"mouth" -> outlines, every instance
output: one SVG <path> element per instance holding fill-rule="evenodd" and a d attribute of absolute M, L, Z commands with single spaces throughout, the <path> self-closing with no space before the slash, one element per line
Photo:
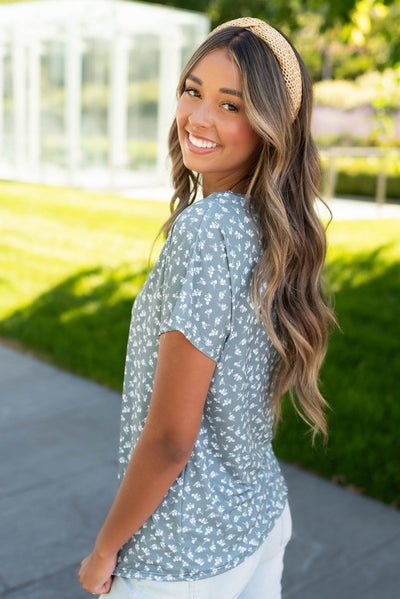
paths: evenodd
<path fill-rule="evenodd" d="M 218 147 L 219 144 L 207 139 L 201 138 L 195 136 L 191 133 L 187 131 L 187 139 L 189 147 L 191 148 L 193 147 L 199 150 L 212 150 Z"/>

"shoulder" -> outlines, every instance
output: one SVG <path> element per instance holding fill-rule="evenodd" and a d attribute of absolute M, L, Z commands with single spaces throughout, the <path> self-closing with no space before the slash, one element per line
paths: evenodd
<path fill-rule="evenodd" d="M 183 233 L 196 236 L 216 230 L 223 232 L 230 226 L 236 222 L 242 222 L 246 217 L 244 205 L 244 196 L 229 191 L 224 192 L 216 192 L 204 198 L 198 200 L 183 210 L 174 223 L 171 232 L 177 235 Z"/>

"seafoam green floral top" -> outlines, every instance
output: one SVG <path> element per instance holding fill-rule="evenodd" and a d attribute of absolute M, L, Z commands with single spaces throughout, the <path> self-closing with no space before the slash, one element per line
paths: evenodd
<path fill-rule="evenodd" d="M 287 490 L 271 446 L 273 417 L 267 389 L 275 353 L 263 326 L 258 324 L 250 296 L 250 282 L 253 270 L 261 254 L 257 232 L 244 207 L 244 196 L 228 192 L 217 192 L 188 206 L 176 220 L 154 267 L 133 306 L 127 353 L 121 418 L 120 461 L 120 479 L 124 473 L 135 445 L 144 426 L 151 396 L 161 333 L 173 330 L 181 331 L 193 345 L 217 363 L 207 396 L 200 428 L 191 458 L 157 509 L 121 550 L 115 573 L 124 577 L 164 580 L 200 579 L 221 573 L 237 565 L 256 550 L 263 542 L 285 506 Z"/>

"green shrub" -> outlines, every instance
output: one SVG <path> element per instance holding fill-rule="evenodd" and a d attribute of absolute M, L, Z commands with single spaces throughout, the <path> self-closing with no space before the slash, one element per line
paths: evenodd
<path fill-rule="evenodd" d="M 357 174 L 345 172 L 339 169 L 335 193 L 341 195 L 361 196 L 372 197 L 376 197 L 377 180 L 377 176 L 366 172 Z M 387 175 L 386 180 L 386 199 L 400 199 L 400 176 Z"/>
<path fill-rule="evenodd" d="M 376 197 L 377 180 L 381 165 L 382 158 L 378 157 L 337 157 L 335 160 L 335 167 L 337 171 L 337 180 L 335 189 L 335 193 L 341 195 Z M 400 199 L 400 168 L 399 157 L 397 153 L 389 153 L 386 160 L 386 197 L 389 199 Z M 328 159 L 326 155 L 322 155 L 322 161 L 324 172 L 324 181 L 328 165 Z"/>

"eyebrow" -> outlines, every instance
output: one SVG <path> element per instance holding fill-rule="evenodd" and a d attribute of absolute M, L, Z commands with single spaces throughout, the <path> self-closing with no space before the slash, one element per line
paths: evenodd
<path fill-rule="evenodd" d="M 236 96 L 242 98 L 242 94 L 243 93 L 238 90 L 227 88 L 220 88 L 219 92 Z M 203 84 L 202 80 L 192 74 L 187 75 L 187 79 L 190 79 L 199 85 Z"/>
<path fill-rule="evenodd" d="M 220 90 L 219 91 L 223 93 L 229 94 L 242 98 L 242 92 L 241 92 L 238 90 L 226 88 L 220 88 Z"/>

